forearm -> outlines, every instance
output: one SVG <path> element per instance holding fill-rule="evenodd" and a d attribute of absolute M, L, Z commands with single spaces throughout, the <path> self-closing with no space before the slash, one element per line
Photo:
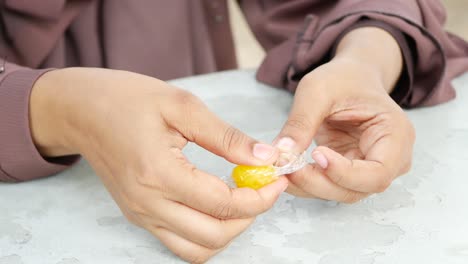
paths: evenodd
<path fill-rule="evenodd" d="M 392 92 L 395 85 L 399 78 L 403 68 L 403 60 L 401 51 L 398 43 L 391 34 L 384 30 L 376 27 L 362 27 L 351 31 L 344 36 L 338 44 L 333 60 L 350 59 L 359 62 L 364 67 L 375 70 L 375 71 L 380 77 L 385 88 L 388 93 Z"/>

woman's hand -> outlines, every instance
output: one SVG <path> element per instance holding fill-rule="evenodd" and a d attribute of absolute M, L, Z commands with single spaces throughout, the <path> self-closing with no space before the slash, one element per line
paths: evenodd
<path fill-rule="evenodd" d="M 278 154 L 275 148 L 255 141 L 217 118 L 201 101 L 191 94 L 156 79 L 128 72 L 98 69 L 73 68 L 48 72 L 36 82 L 31 97 L 30 116 L 33 138 L 42 155 L 49 157 L 79 153 L 86 158 L 99 176 L 127 218 L 132 222 L 148 230 L 161 240 L 168 248 L 183 259 L 193 262 L 203 262 L 223 248 L 250 225 L 257 215 L 269 209 L 282 191 L 286 189 L 288 182 L 285 177 L 257 191 L 248 188 L 231 189 L 217 177 L 197 169 L 183 156 L 182 149 L 190 141 L 234 163 L 241 164 L 261 165 L 273 163 Z"/>
<path fill-rule="evenodd" d="M 288 120 L 276 141 L 278 147 L 287 150 L 304 151 L 315 137 L 318 147 L 312 152 L 312 158 L 317 162 L 287 177 L 290 181 L 288 192 L 298 196 L 313 197 L 350 203 L 355 202 L 371 194 L 384 191 L 396 177 L 405 173 L 410 169 L 415 135 L 414 128 L 403 111 L 388 95 L 398 78 L 402 67 L 401 56 L 398 45 L 389 34 L 382 30 L 373 28 L 363 28 L 351 32 L 342 40 L 334 59 L 311 72 L 302 79 L 296 91 L 294 104 Z M 382 47 L 386 54 L 377 53 Z"/>

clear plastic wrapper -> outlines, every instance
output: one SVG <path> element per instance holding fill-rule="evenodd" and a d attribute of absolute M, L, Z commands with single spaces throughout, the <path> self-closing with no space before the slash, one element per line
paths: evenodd
<path fill-rule="evenodd" d="M 276 176 L 284 175 L 293 173 L 303 168 L 307 163 L 306 159 L 305 158 L 305 152 L 303 152 L 303 153 L 299 155 L 291 153 L 281 153 L 279 161 L 280 160 L 284 161 L 287 163 L 283 165 L 277 164 L 279 166 L 273 166 L 275 169 Z"/>
<path fill-rule="evenodd" d="M 255 189 L 258 189 L 276 180 L 280 175 L 290 174 L 299 170 L 303 168 L 307 163 L 305 157 L 305 153 L 300 154 L 286 153 L 281 153 L 281 154 L 277 162 L 272 166 L 255 166 L 239 165 L 234 168 L 232 173 L 232 177 L 238 188 L 239 187 L 247 187 Z"/>

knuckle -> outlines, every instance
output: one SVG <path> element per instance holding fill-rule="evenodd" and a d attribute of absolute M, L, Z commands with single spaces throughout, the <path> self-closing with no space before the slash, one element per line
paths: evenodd
<path fill-rule="evenodd" d="M 187 91 L 179 89 L 174 89 L 173 96 L 174 102 L 178 105 L 190 108 L 194 106 L 198 106 L 203 105 L 203 104 L 200 99 L 191 93 Z"/>
<path fill-rule="evenodd" d="M 157 176 L 157 174 L 147 171 L 140 173 L 136 174 L 135 181 L 122 187 L 120 196 L 122 199 L 130 214 L 137 216 L 145 215 L 149 215 L 149 202 L 145 196 L 146 190 L 150 189 L 164 195 L 164 189 L 161 184 Z"/>
<path fill-rule="evenodd" d="M 135 176 L 138 187 L 135 187 L 133 191 L 136 195 L 139 195 L 142 187 L 144 188 L 148 188 L 159 191 L 163 194 L 166 192 L 164 192 L 167 188 L 167 183 L 161 175 L 161 171 L 157 167 L 160 165 L 150 165 L 148 166 L 142 166 L 139 173 L 136 173 Z"/>
<path fill-rule="evenodd" d="M 145 186 L 151 187 L 155 187 L 159 186 L 158 179 L 158 177 L 157 177 L 159 173 L 158 171 L 150 167 L 145 167 L 141 172 L 136 175 L 136 179 L 138 184 Z"/>
<path fill-rule="evenodd" d="M 174 252 L 176 255 L 190 263 L 199 264 L 204 263 L 210 258 L 210 254 L 209 254 L 200 250 L 196 250 L 188 251 L 190 250 L 186 250 L 184 251 Z"/>
<path fill-rule="evenodd" d="M 147 213 L 144 207 L 141 203 L 139 199 L 134 197 L 135 196 L 131 194 L 126 196 L 125 201 L 126 207 L 128 208 L 129 212 L 133 214 L 134 215 L 146 215 Z"/>
<path fill-rule="evenodd" d="M 221 249 L 225 247 L 229 244 L 230 240 L 225 234 L 226 233 L 224 229 L 220 226 L 212 229 L 211 237 L 208 242 L 206 246 L 210 249 L 217 250 Z"/>
<path fill-rule="evenodd" d="M 406 174 L 407 173 L 411 170 L 412 166 L 412 161 L 411 159 L 409 160 L 405 163 L 405 165 L 402 169 L 402 174 Z"/>
<path fill-rule="evenodd" d="M 307 115 L 305 114 L 295 114 L 295 115 L 289 118 L 286 122 L 285 126 L 291 129 L 302 131 L 306 131 L 312 128 L 312 124 Z"/>
<path fill-rule="evenodd" d="M 265 199 L 264 197 L 258 196 L 256 198 L 251 200 L 254 209 L 252 209 L 248 212 L 244 213 L 246 217 L 253 217 L 257 216 L 257 215 L 265 212 L 272 208 L 276 200 L 277 199 Z"/>
<path fill-rule="evenodd" d="M 137 216 L 142 215 L 146 215 L 146 211 L 141 199 L 141 193 L 138 188 L 135 187 L 130 185 L 121 191 L 119 198 L 121 200 L 122 204 L 125 208 L 129 214 Z"/>
<path fill-rule="evenodd" d="M 223 150 L 227 153 L 232 153 L 236 147 L 242 145 L 245 141 L 246 139 L 242 132 L 236 128 L 232 126 L 229 126 L 224 132 L 222 140 L 222 144 Z"/>
<path fill-rule="evenodd" d="M 383 177 L 382 180 L 379 181 L 375 191 L 377 193 L 381 193 L 383 192 L 390 186 L 392 181 L 391 178 L 386 176 L 387 177 Z"/>
<path fill-rule="evenodd" d="M 330 177 L 334 183 L 341 186 L 343 182 L 344 176 L 343 174 L 339 173 L 335 174 L 334 173 L 332 177 Z"/>
<path fill-rule="evenodd" d="M 134 216 L 132 212 L 124 210 L 122 210 L 122 212 L 124 216 L 127 220 L 128 221 L 132 224 L 138 226 L 140 226 L 140 224 L 137 220 L 135 216 Z"/>
<path fill-rule="evenodd" d="M 357 192 L 349 190 L 347 190 L 344 195 L 342 201 L 344 203 L 348 204 L 352 204 L 357 202 L 360 201 L 361 197 L 361 194 Z"/>
<path fill-rule="evenodd" d="M 307 177 L 305 173 L 301 171 L 297 171 L 299 172 L 295 172 L 290 178 L 297 187 L 302 190 L 306 192 L 310 189 L 310 178 L 312 177 Z"/>
<path fill-rule="evenodd" d="M 349 167 L 342 168 L 338 166 L 334 166 L 334 164 L 329 164 L 326 175 L 327 175 L 327 177 L 331 179 L 331 181 L 338 185 L 343 186 L 345 180 L 346 174 L 351 172 L 355 169 L 355 165 L 353 159 L 349 160 Z"/>
<path fill-rule="evenodd" d="M 232 203 L 231 201 L 226 199 L 227 200 L 223 200 L 216 205 L 213 212 L 212 211 L 212 216 L 218 219 L 228 219 L 235 215 L 234 208 L 232 207 Z"/>
<path fill-rule="evenodd" d="M 215 210 L 213 214 L 214 217 L 220 219 L 225 219 L 229 218 L 229 217 L 232 213 L 231 208 L 228 204 L 224 203 L 223 203 L 219 205 L 218 205 Z"/>
<path fill-rule="evenodd" d="M 170 100 L 171 101 L 165 113 L 166 121 L 176 128 L 176 130 L 186 137 L 190 141 L 194 141 L 200 133 L 201 128 L 197 125 L 197 116 L 201 114 L 205 109 L 203 102 L 197 97 L 191 93 L 187 91 L 179 89 L 174 89 L 171 95 Z"/>

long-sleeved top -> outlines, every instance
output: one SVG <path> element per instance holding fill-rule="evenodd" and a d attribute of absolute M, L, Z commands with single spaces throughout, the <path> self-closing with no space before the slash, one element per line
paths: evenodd
<path fill-rule="evenodd" d="M 236 63 L 226 1 L 220 0 L 150 0 L 128 1 L 96 0 L 5 0 L 0 2 L 0 56 L 7 62 L 0 74 L 0 181 L 22 181 L 54 174 L 68 167 L 75 158 L 68 157 L 45 159 L 38 152 L 32 140 L 29 125 L 29 95 L 35 81 L 47 70 L 72 66 L 101 67 L 133 71 L 165 80 L 186 76 L 234 68 Z M 456 96 L 450 82 L 454 77 L 468 69 L 468 44 L 461 39 L 444 31 L 445 10 L 438 0 L 292 0 L 287 1 L 267 0 L 240 0 L 240 5 L 254 34 L 268 53 L 257 73 L 258 80 L 293 92 L 302 76 L 329 60 L 337 43 L 344 34 L 357 27 L 370 26 L 379 27 L 389 32 L 399 43 L 404 59 L 404 70 L 391 97 L 403 107 L 429 106 L 447 101 Z"/>

